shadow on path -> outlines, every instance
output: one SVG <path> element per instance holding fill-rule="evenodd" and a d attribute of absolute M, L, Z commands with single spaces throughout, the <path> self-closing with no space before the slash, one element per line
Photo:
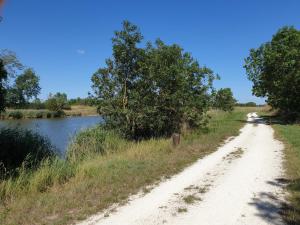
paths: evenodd
<path fill-rule="evenodd" d="M 259 211 L 256 215 L 262 218 L 266 221 L 271 225 L 280 225 L 284 224 L 293 225 L 300 225 L 300 219 L 294 216 L 300 214 L 300 208 L 296 208 L 289 205 L 279 193 L 260 192 L 257 196 L 255 196 L 249 204 L 255 207 Z M 289 180 L 284 178 L 279 178 L 274 180 L 266 182 L 270 185 L 276 186 L 285 189 L 291 189 L 295 191 L 299 191 L 300 185 L 300 181 Z M 296 199 L 300 207 L 300 198 Z"/>

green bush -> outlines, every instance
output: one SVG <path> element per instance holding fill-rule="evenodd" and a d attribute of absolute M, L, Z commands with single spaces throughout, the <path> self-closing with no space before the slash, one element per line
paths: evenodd
<path fill-rule="evenodd" d="M 9 118 L 18 119 L 22 119 L 23 117 L 23 113 L 19 111 L 13 111 L 9 113 Z"/>
<path fill-rule="evenodd" d="M 36 118 L 43 118 L 44 114 L 43 112 L 37 112 L 36 114 Z"/>
<path fill-rule="evenodd" d="M 34 168 L 39 165 L 40 162 L 46 158 L 54 156 L 56 151 L 48 139 L 40 135 L 29 130 L 25 130 L 18 128 L 0 128 L 0 163 L 2 166 L 2 176 L 5 172 L 5 175 L 14 174 L 17 168 L 21 167 L 30 168 Z"/>

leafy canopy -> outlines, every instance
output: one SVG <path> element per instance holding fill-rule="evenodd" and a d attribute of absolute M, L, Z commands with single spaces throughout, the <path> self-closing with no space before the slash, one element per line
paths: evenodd
<path fill-rule="evenodd" d="M 117 129 L 125 136 L 132 139 L 137 139 L 170 135 L 174 132 L 179 132 L 183 124 L 193 127 L 199 127 L 205 123 L 205 114 L 209 108 L 210 104 L 210 93 L 212 89 L 212 83 L 215 78 L 213 71 L 205 67 L 200 67 L 199 63 L 195 60 L 178 45 L 167 45 L 160 40 L 157 40 L 154 45 L 148 42 L 145 48 L 139 47 L 143 37 L 137 26 L 136 26 L 125 20 L 122 30 L 115 32 L 115 36 L 112 40 L 113 48 L 113 53 L 112 57 L 106 60 L 106 67 L 99 69 L 92 77 L 93 89 L 99 103 L 99 112 L 103 117 L 108 128 Z"/>
<path fill-rule="evenodd" d="M 51 93 L 45 103 L 48 110 L 58 112 L 62 112 L 65 107 L 66 107 L 68 103 L 67 96 L 65 93 L 61 93 L 59 92 L 53 95 Z"/>
<path fill-rule="evenodd" d="M 233 111 L 234 107 L 236 103 L 236 101 L 234 97 L 233 96 L 232 90 L 229 88 L 222 88 L 216 92 L 214 98 L 214 107 L 220 109 L 224 111 Z"/>
<path fill-rule="evenodd" d="M 288 114 L 300 114 L 300 35 L 300 31 L 292 27 L 282 27 L 273 37 L 271 41 L 263 44 L 258 49 L 251 49 L 249 57 L 245 59 L 245 67 L 248 77 L 253 83 L 253 94 L 259 97 L 267 97 L 267 103 L 273 107 L 279 109 Z"/>

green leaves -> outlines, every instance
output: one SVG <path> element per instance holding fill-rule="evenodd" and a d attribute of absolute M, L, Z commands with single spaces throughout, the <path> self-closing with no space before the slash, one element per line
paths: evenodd
<path fill-rule="evenodd" d="M 213 104 L 215 108 L 220 109 L 224 111 L 233 111 L 236 101 L 233 96 L 233 94 L 230 88 L 220 88 L 222 89 L 218 90 L 214 96 L 214 102 Z"/>
<path fill-rule="evenodd" d="M 167 45 L 158 39 L 154 45 L 148 42 L 145 48 L 138 47 L 143 38 L 137 26 L 136 26 L 125 20 L 122 30 L 115 32 L 115 36 L 112 40 L 113 46 L 113 53 L 112 58 L 106 60 L 106 68 L 101 68 L 92 76 L 93 88 L 96 96 L 100 103 L 99 108 L 99 112 L 103 117 L 108 128 L 119 130 L 125 137 L 132 139 L 138 139 L 171 135 L 174 132 L 179 132 L 183 124 L 187 124 L 191 127 L 197 127 L 202 125 L 205 121 L 204 117 L 210 105 L 210 94 L 212 90 L 212 82 L 216 77 L 210 69 L 205 67 L 200 67 L 197 61 L 193 59 L 189 53 L 184 52 L 180 46 L 176 45 Z"/>
<path fill-rule="evenodd" d="M 277 108 L 289 114 L 296 114 L 300 112 L 300 35 L 300 31 L 299 31 L 292 27 L 282 27 L 273 37 L 271 41 L 262 45 L 257 49 L 253 49 L 250 51 L 250 55 L 245 61 L 245 68 L 249 78 L 253 83 L 253 94 L 259 97 L 267 97 L 267 101 L 272 107 Z"/>
<path fill-rule="evenodd" d="M 61 93 L 59 92 L 54 95 L 50 94 L 48 98 L 45 102 L 46 106 L 47 109 L 51 111 L 60 112 L 62 113 L 63 111 L 63 109 L 65 109 L 69 107 L 68 104 L 67 95 L 65 93 Z"/>

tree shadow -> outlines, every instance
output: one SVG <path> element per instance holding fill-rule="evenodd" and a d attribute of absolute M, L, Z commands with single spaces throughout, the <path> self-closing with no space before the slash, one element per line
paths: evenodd
<path fill-rule="evenodd" d="M 265 121 L 266 121 L 266 124 L 270 125 L 274 124 L 285 125 L 289 124 L 293 124 L 293 122 L 286 119 L 281 116 L 277 115 L 264 115 L 260 117 Z"/>
<path fill-rule="evenodd" d="M 300 225 L 300 219 L 299 217 L 300 213 L 300 196 L 294 200 L 293 204 L 289 204 L 283 197 L 278 196 L 275 194 L 267 192 L 261 192 L 256 196 L 255 196 L 249 204 L 255 207 L 259 211 L 256 215 L 262 218 L 266 221 L 271 225 L 278 225 L 282 224 L 295 225 Z M 300 193 L 300 180 L 291 180 L 283 178 L 279 178 L 274 180 L 266 182 L 271 185 L 294 191 Z"/>

